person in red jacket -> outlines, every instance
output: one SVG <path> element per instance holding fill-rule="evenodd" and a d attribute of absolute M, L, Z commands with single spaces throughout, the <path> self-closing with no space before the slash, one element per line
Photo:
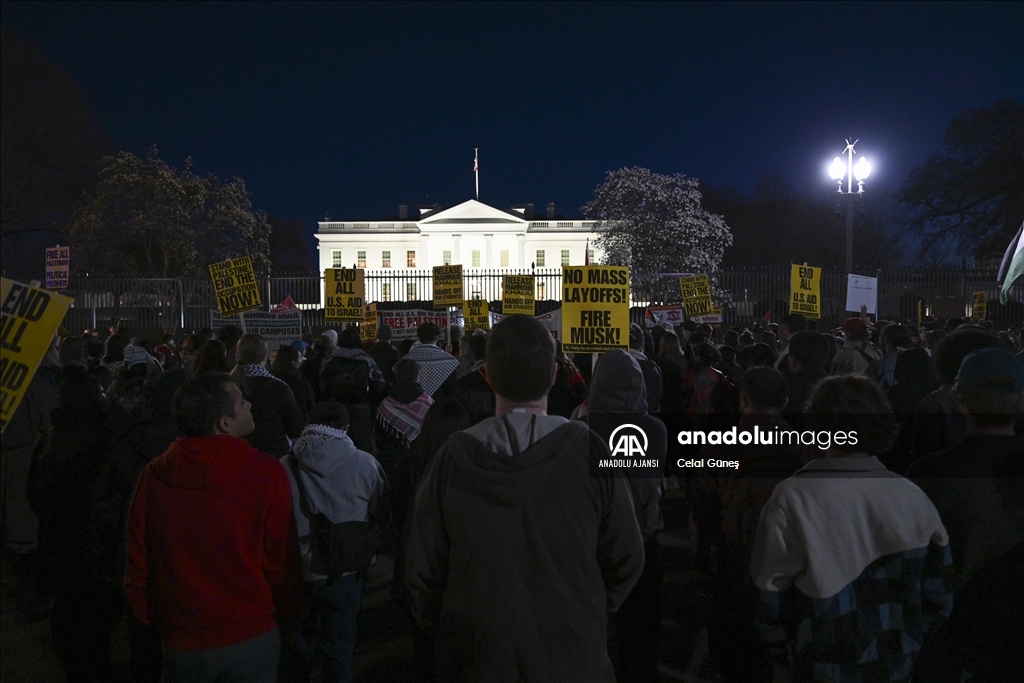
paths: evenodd
<path fill-rule="evenodd" d="M 125 589 L 134 615 L 142 624 L 155 623 L 165 647 L 164 681 L 205 681 L 224 680 L 274 683 L 277 677 L 281 639 L 297 627 L 302 592 L 301 564 L 288 475 L 278 460 L 253 448 L 242 438 L 254 429 L 250 406 L 228 374 L 213 373 L 193 378 L 175 393 L 171 409 L 183 437 L 176 440 L 165 453 L 152 461 L 139 477 L 128 514 Z"/>

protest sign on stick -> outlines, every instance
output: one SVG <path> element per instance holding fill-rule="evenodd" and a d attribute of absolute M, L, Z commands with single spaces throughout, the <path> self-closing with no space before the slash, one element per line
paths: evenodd
<path fill-rule="evenodd" d="M 37 287 L 16 282 L 3 278 L 0 287 L 0 432 L 8 424 L 25 394 L 43 356 L 52 343 L 55 334 L 72 302 L 72 298 Z"/>
<path fill-rule="evenodd" d="M 362 322 L 364 318 L 364 304 L 365 298 L 364 275 L 364 269 L 332 268 L 325 271 L 325 320 L 329 322 Z"/>
<path fill-rule="evenodd" d="M 821 318 L 820 298 L 821 268 L 793 264 L 791 270 L 791 295 L 789 312 L 801 314 L 808 318 Z"/>
<path fill-rule="evenodd" d="M 535 314 L 535 294 L 536 288 L 534 276 L 526 275 L 505 275 L 502 279 L 502 315 L 522 314 L 531 316 Z"/>
<path fill-rule="evenodd" d="M 563 267 L 562 343 L 565 351 L 575 353 L 593 353 L 619 349 L 628 349 L 629 331 L 629 269 L 621 266 L 583 266 L 579 267 Z"/>

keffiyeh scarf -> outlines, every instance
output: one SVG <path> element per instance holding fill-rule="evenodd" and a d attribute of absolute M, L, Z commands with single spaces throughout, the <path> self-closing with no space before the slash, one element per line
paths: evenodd
<path fill-rule="evenodd" d="M 436 391 L 459 366 L 458 360 L 435 345 L 431 344 L 423 344 L 412 349 L 404 358 L 416 361 L 419 365 L 418 381 L 427 394 L 433 395 Z"/>
<path fill-rule="evenodd" d="M 276 380 L 276 381 L 283 382 L 282 380 L 271 373 L 261 364 L 245 364 L 241 366 L 246 377 L 264 377 Z"/>
<path fill-rule="evenodd" d="M 427 412 L 434 401 L 429 394 L 424 393 L 410 403 L 403 403 L 390 396 L 386 397 L 380 405 L 377 414 L 377 421 L 390 432 L 407 443 L 414 441 L 418 436 Z"/>

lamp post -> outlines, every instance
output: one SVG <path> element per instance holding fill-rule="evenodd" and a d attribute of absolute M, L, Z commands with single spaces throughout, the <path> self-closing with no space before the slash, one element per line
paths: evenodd
<path fill-rule="evenodd" d="M 858 140 L 851 143 L 847 138 L 847 145 L 843 152 L 848 157 L 845 161 L 839 156 L 835 157 L 829 168 L 829 172 L 832 179 L 837 181 L 839 194 L 844 196 L 846 207 L 846 250 L 845 261 L 846 271 L 848 275 L 853 272 L 853 206 L 854 196 L 863 196 L 863 184 L 870 174 L 872 165 L 862 155 L 855 165 L 852 158 L 855 153 L 854 147 Z M 853 187 L 854 179 L 857 183 L 857 189 L 855 193 Z M 844 180 L 847 186 L 845 193 L 843 188 Z"/>

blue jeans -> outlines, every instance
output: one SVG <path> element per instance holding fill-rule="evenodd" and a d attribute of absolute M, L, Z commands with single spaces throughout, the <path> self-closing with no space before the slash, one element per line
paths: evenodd
<path fill-rule="evenodd" d="M 275 683 L 277 676 L 281 643 L 280 632 L 276 626 L 265 633 L 250 640 L 221 648 L 181 653 L 165 650 L 162 683 Z"/>
<path fill-rule="evenodd" d="M 290 644 L 283 678 L 290 683 L 309 683 L 314 652 L 322 659 L 322 683 L 351 683 L 353 676 L 353 661 L 357 629 L 357 619 L 362 597 L 363 579 L 359 574 L 353 573 L 337 579 L 304 582 L 304 599 L 300 633 L 296 634 Z"/>

